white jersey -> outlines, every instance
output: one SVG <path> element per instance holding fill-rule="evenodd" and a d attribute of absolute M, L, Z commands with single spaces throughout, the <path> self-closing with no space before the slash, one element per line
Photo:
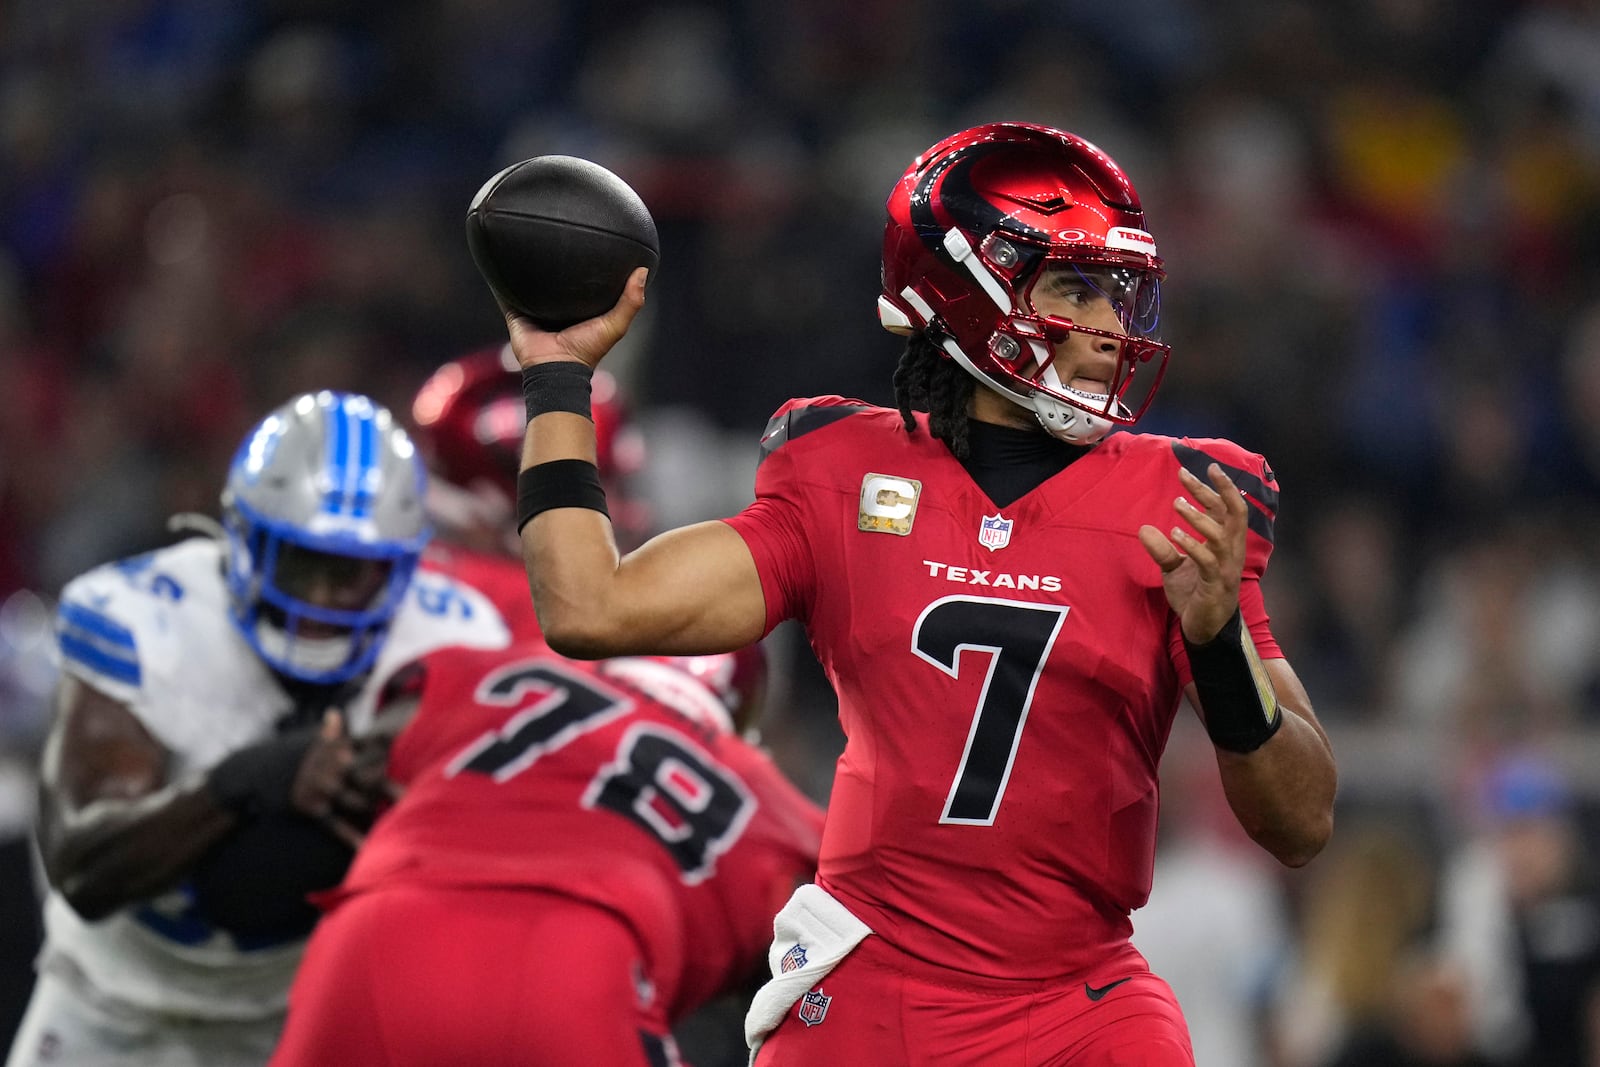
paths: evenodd
<path fill-rule="evenodd" d="M 221 541 L 193 538 L 158 551 L 94 569 L 69 583 L 62 595 L 58 623 L 63 669 L 126 705 L 172 754 L 169 781 L 208 769 L 234 750 L 269 737 L 293 703 L 229 619 Z M 101 921 L 87 923 L 53 890 L 45 905 L 46 942 L 40 966 L 88 983 L 86 993 L 101 1001 L 173 1016 L 207 1019 L 257 1019 L 281 1012 L 305 941 L 245 946 L 196 916 L 186 885 L 161 897 L 128 907 Z M 498 610 L 478 591 L 443 574 L 417 571 L 371 674 L 345 710 L 351 732 L 358 735 L 371 725 L 377 694 L 395 669 L 432 650 L 452 645 L 482 649 L 506 646 L 510 633 Z"/>

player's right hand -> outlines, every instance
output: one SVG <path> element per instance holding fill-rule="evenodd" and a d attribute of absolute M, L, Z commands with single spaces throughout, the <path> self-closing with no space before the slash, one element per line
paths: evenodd
<path fill-rule="evenodd" d="M 542 330 L 531 321 L 502 305 L 514 355 L 522 369 L 541 363 L 562 361 L 581 362 L 592 368 L 597 366 L 606 353 L 624 336 L 644 303 L 648 268 L 640 267 L 634 271 L 616 304 L 601 316 L 578 323 L 557 333 Z"/>

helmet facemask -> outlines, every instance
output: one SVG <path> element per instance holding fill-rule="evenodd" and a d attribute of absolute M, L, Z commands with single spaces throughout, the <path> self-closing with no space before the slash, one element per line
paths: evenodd
<path fill-rule="evenodd" d="M 1158 272 L 1118 263 L 1096 264 L 1043 253 L 1032 272 L 1013 281 L 1007 292 L 1017 292 L 1015 307 L 989 338 L 985 379 L 1022 406 L 1032 409 L 1047 432 L 1075 444 L 1095 444 L 1118 426 L 1132 425 L 1145 413 L 1164 374 L 1169 348 L 1158 341 L 1161 277 Z M 1114 370 L 1098 388 L 1077 388 L 1057 371 L 1058 350 L 1073 334 L 1096 339 L 1114 348 Z M 1036 296 L 1049 292 L 1049 304 L 1073 303 L 1108 307 L 1118 323 L 1118 330 L 1095 327 L 1062 313 L 1049 313 L 1036 304 Z M 1000 261 L 1022 258 L 1007 250 L 1017 242 L 1006 236 L 993 233 L 984 243 L 991 257 Z"/>
<path fill-rule="evenodd" d="M 235 504 L 225 520 L 230 542 L 229 585 L 235 607 L 235 621 L 262 659 L 275 671 L 293 679 L 316 684 L 336 684 L 366 673 L 374 662 L 417 565 L 419 554 L 398 546 L 375 546 L 370 555 L 347 543 L 332 552 L 294 526 L 274 522 Z"/>

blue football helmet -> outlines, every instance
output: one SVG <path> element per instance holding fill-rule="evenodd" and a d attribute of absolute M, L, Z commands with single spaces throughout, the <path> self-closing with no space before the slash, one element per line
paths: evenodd
<path fill-rule="evenodd" d="M 430 535 L 424 509 L 426 472 L 412 441 L 387 409 L 364 395 L 326 391 L 299 395 L 268 415 L 248 434 L 233 459 L 221 501 L 228 546 L 227 575 L 231 618 L 249 644 L 273 670 L 288 678 L 321 686 L 342 683 L 368 672 L 377 656 Z"/>

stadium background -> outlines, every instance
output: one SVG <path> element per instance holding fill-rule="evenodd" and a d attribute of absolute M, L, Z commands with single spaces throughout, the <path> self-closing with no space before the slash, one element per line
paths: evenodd
<path fill-rule="evenodd" d="M 1341 760 L 1340 824 L 1330 851 L 1302 872 L 1265 868 L 1223 823 L 1194 723 L 1183 716 L 1168 763 L 1168 811 L 1156 898 L 1137 939 L 1176 986 L 1205 1050 L 1267 1034 L 1270 1056 L 1240 1050 L 1218 1063 L 1319 1067 L 1362 1022 L 1486 1026 L 1428 946 L 1448 927 L 1473 861 L 1511 816 L 1576 817 L 1581 864 L 1597 858 L 1592 813 L 1600 787 L 1600 139 L 1600 5 L 1590 2 L 1127 0 L 815 0 L 791 4 L 234 0 L 0 1 L 0 755 L 0 1041 L 25 999 L 35 933 L 27 840 L 36 760 L 54 674 L 49 608 L 63 581 L 96 562 L 163 542 L 169 513 L 212 511 L 230 450 L 252 419 L 301 388 L 357 388 L 402 409 L 435 364 L 504 335 L 462 239 L 464 207 L 485 177 L 518 158 L 556 151 L 599 160 L 633 183 L 656 215 L 663 249 L 644 318 L 613 360 L 651 442 L 648 495 L 663 525 L 733 512 L 748 499 L 759 429 L 786 397 L 833 391 L 885 403 L 898 342 L 877 328 L 873 308 L 882 199 L 911 156 L 948 130 L 1016 117 L 1071 128 L 1107 149 L 1135 177 L 1168 264 L 1165 334 L 1175 353 L 1148 429 L 1234 438 L 1269 456 L 1285 492 L 1268 592 L 1279 639 L 1309 686 Z M 838 741 L 829 693 L 798 633 L 777 636 L 783 692 L 765 737 L 807 791 L 824 798 Z M 1568 932 L 1573 1020 L 1588 1018 L 1596 935 Z M 1394 997 L 1393 979 L 1436 979 L 1438 997 Z"/>

